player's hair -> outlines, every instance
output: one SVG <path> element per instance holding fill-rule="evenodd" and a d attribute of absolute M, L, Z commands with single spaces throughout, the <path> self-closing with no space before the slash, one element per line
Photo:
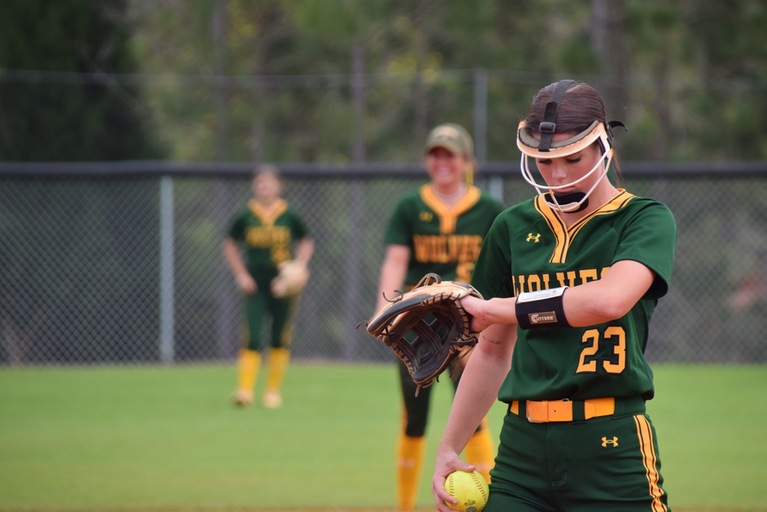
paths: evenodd
<path fill-rule="evenodd" d="M 563 132 L 582 133 L 596 120 L 607 125 L 604 102 L 598 92 L 588 84 L 581 82 L 575 82 L 564 94 L 556 116 L 556 132 Z M 556 82 L 542 88 L 533 99 L 525 121 L 528 129 L 533 133 L 538 133 L 540 124 L 544 119 L 546 105 L 550 100 L 559 82 Z"/>
<path fill-rule="evenodd" d="M 580 133 L 589 128 L 594 121 L 602 122 L 609 133 L 611 129 L 606 118 L 606 110 L 604 102 L 600 94 L 591 86 L 583 82 L 575 82 L 565 93 L 560 102 L 556 117 L 556 133 Z M 550 101 L 559 81 L 541 88 L 533 99 L 525 119 L 526 128 L 531 134 L 538 133 L 540 124 L 544 119 L 546 105 Z M 617 152 L 613 149 L 613 165 L 616 178 L 620 179 L 620 169 Z"/>

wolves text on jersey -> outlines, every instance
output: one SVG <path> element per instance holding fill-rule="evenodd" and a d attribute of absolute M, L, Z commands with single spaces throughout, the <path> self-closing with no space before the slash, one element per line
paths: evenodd
<path fill-rule="evenodd" d="M 422 263 L 432 262 L 437 263 L 464 262 L 472 262 L 476 260 L 481 248 L 483 237 L 479 235 L 441 234 L 437 235 L 413 235 L 415 261 Z"/>
<path fill-rule="evenodd" d="M 531 292 L 566 286 L 572 287 L 600 279 L 610 267 L 605 267 L 600 270 L 595 268 L 589 269 L 570 270 L 559 272 L 531 274 L 512 275 L 512 284 L 515 291 L 515 295 L 525 292 Z"/>
<path fill-rule="evenodd" d="M 291 235 L 289 228 L 284 226 L 257 226 L 248 228 L 245 238 L 246 243 L 252 247 L 272 247 L 276 245 L 280 245 L 289 244 Z"/>
<path fill-rule="evenodd" d="M 248 245 L 253 248 L 270 249 L 271 260 L 275 266 L 291 258 L 291 232 L 289 228 L 285 226 L 280 226 L 268 225 L 247 228 L 245 240 Z"/>

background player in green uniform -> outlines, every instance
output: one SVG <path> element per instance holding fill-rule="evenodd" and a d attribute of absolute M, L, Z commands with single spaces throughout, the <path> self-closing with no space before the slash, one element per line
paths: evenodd
<path fill-rule="evenodd" d="M 432 488 L 439 511 L 448 512 L 443 484 L 446 475 L 456 469 L 469 469 L 457 455 L 496 398 L 509 404 L 492 475 L 487 511 L 668 511 L 655 432 L 643 404 L 654 396 L 652 373 L 644 357 L 650 317 L 659 299 L 667 292 L 674 259 L 676 228 L 672 213 L 662 204 L 615 187 L 607 176 L 612 157 L 611 130 L 600 95 L 591 87 L 581 82 L 561 81 L 541 89 L 534 99 L 527 118 L 519 124 L 517 145 L 522 152 L 522 174 L 539 192 L 535 198 L 509 208 L 499 216 L 487 236 L 475 270 L 473 283 L 487 300 L 465 299 L 461 302 L 474 317 L 472 327 L 483 332 L 465 370 L 437 454 Z"/>
<path fill-rule="evenodd" d="M 410 289 L 428 272 L 438 273 L 443 279 L 469 282 L 484 236 L 501 208 L 500 204 L 476 187 L 466 183 L 473 171 L 473 143 L 469 134 L 461 126 L 448 123 L 437 126 L 429 133 L 425 149 L 425 166 L 432 181 L 401 197 L 390 220 L 385 237 L 387 249 L 380 275 L 378 309 L 386 304 L 384 297 L 396 297 L 396 290 Z M 425 446 L 424 439 L 429 409 L 431 388 L 422 388 L 416 397 L 416 388 L 404 365 L 400 363 L 399 367 L 404 410 L 404 417 L 397 450 L 398 509 L 405 511 L 414 509 Z M 487 426 L 483 423 L 466 446 L 467 458 L 487 476 L 492 463 L 494 448 Z"/>
<path fill-rule="evenodd" d="M 280 388 L 289 361 L 292 332 L 292 318 L 298 303 L 298 297 L 275 298 L 270 289 L 270 282 L 277 274 L 277 266 L 284 261 L 295 259 L 307 266 L 314 251 L 314 245 L 300 216 L 281 196 L 282 185 L 278 169 L 274 166 L 264 164 L 257 169 L 252 180 L 252 198 L 244 209 L 234 217 L 223 247 L 224 255 L 239 288 L 245 295 L 244 307 L 247 331 L 244 346 L 238 354 L 238 385 L 235 395 L 235 404 L 243 406 L 253 403 L 253 393 L 262 357 L 262 337 L 265 331 L 264 327 L 271 319 L 271 326 L 269 338 L 268 369 L 266 388 L 263 398 L 263 406 L 270 408 L 279 407 L 282 403 Z M 240 244 L 244 249 L 244 261 L 240 253 Z"/>

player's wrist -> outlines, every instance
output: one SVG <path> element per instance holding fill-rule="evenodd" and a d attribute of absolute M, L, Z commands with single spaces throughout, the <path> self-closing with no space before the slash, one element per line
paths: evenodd
<path fill-rule="evenodd" d="M 523 329 L 547 327 L 569 327 L 570 325 L 565 314 L 563 299 L 567 286 L 531 292 L 521 293 L 517 296 L 514 309 L 518 324 Z"/>
<path fill-rule="evenodd" d="M 516 317 L 514 313 L 514 299 L 511 299 L 511 305 L 509 299 L 507 298 L 494 297 L 485 301 L 485 312 L 486 320 L 491 324 L 503 324 L 516 323 Z"/>

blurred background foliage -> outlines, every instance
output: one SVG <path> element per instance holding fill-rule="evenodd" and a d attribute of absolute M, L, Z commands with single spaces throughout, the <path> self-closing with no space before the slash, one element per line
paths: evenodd
<path fill-rule="evenodd" d="M 451 2 L 447 0 L 26 0 L 5 0 L 0 18 L 0 159 L 13 161 L 169 159 L 187 161 L 364 162 L 413 160 L 419 156 L 420 142 L 431 125 L 447 120 L 463 123 L 476 134 L 479 160 L 516 160 L 513 133 L 533 94 L 543 85 L 568 76 L 592 83 L 605 95 L 610 117 L 627 122 L 631 132 L 620 145 L 624 159 L 690 161 L 767 159 L 767 47 L 765 43 L 767 4 L 761 0 L 575 0 Z"/>
<path fill-rule="evenodd" d="M 767 227 L 767 44 L 767 2 L 760 0 L 477 0 L 2 0 L 0 15 L 0 240 L 0 321 L 0 364 L 49 361 L 158 360 L 158 344 L 175 318 L 176 352 L 172 358 L 160 346 L 159 359 L 232 358 L 238 345 L 239 295 L 222 260 L 219 243 L 231 216 L 247 200 L 251 162 L 269 159 L 289 171 L 288 198 L 308 220 L 317 243 L 316 269 L 296 331 L 314 339 L 298 340 L 298 356 L 352 359 L 383 356 L 355 326 L 371 312 L 383 248 L 382 234 L 395 196 L 427 179 L 417 166 L 427 130 L 442 121 L 460 122 L 473 132 L 480 164 L 476 182 L 510 205 L 533 194 L 520 178 L 514 131 L 536 90 L 565 76 L 591 82 L 605 95 L 609 118 L 623 120 L 631 130 L 617 137 L 629 190 L 667 203 L 676 216 L 680 234 L 672 289 L 666 306 L 656 314 L 657 336 L 648 353 L 654 359 L 680 361 L 766 361 Z M 161 262 L 175 265 L 163 275 Z"/>

